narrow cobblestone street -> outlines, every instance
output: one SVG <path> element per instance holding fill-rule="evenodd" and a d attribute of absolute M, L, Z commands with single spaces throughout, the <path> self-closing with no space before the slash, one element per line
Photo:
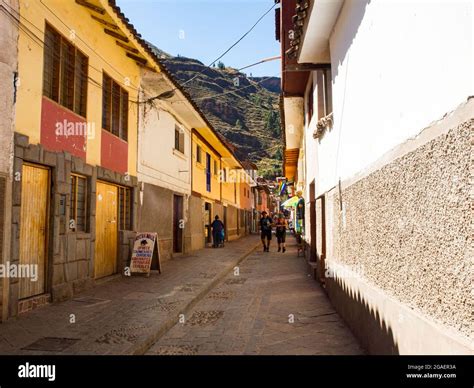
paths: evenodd
<path fill-rule="evenodd" d="M 269 253 L 260 252 L 259 237 L 254 235 L 227 244 L 224 248 L 214 249 L 206 248 L 164 263 L 162 275 L 155 273 L 148 277 L 116 278 L 99 285 L 71 300 L 42 307 L 5 322 L 0 328 L 0 354 L 46 355 L 51 354 L 143 354 L 148 350 L 147 354 L 362 354 L 358 344 L 332 307 L 318 284 L 307 275 L 304 258 L 297 257 L 295 247 L 291 245 L 285 254 L 277 253 L 275 243 Z M 233 275 L 235 266 L 240 270 L 238 276 Z M 184 315 L 184 323 L 179 323 Z"/>
<path fill-rule="evenodd" d="M 363 354 L 362 350 L 337 313 L 333 309 L 319 285 L 307 274 L 304 259 L 297 256 L 295 246 L 291 245 L 286 253 L 278 253 L 275 242 L 268 253 L 261 252 L 260 247 L 245 260 L 202 300 L 178 323 L 151 348 L 147 354 L 215 354 L 312 355 L 321 354 L 334 355 Z"/>

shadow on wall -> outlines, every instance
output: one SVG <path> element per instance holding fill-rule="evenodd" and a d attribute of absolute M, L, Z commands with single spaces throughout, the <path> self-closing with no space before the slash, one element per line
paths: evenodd
<path fill-rule="evenodd" d="M 336 37 L 338 44 L 335 46 L 338 47 L 337 52 L 331 51 L 331 59 L 334 66 L 331 68 L 333 80 L 337 77 L 339 68 L 345 59 L 348 51 L 353 42 L 365 14 L 367 5 L 372 1 L 370 0 L 357 0 L 353 1 L 345 2 L 338 18 L 336 26 L 340 26 L 333 33 Z"/>
<path fill-rule="evenodd" d="M 349 327 L 359 341 L 361 346 L 370 354 L 375 355 L 399 355 L 399 350 L 393 334 L 392 330 L 382 318 L 377 310 L 369 306 L 367 302 L 361 295 L 359 291 L 355 292 L 345 283 L 344 278 L 326 278 L 326 290 L 333 306 Z"/>

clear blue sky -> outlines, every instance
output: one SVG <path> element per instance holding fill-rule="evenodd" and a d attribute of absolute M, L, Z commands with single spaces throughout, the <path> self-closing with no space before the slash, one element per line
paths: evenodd
<path fill-rule="evenodd" d="M 180 55 L 197 59 L 208 65 L 219 56 L 249 29 L 273 4 L 275 0 L 117 0 L 118 5 L 143 37 L 171 55 Z M 240 68 L 266 58 L 276 56 L 280 54 L 279 42 L 275 40 L 275 28 L 274 13 L 272 9 L 265 17 L 247 36 L 222 59 L 225 65 L 236 68 Z M 280 60 L 272 61 L 244 70 L 248 74 L 255 76 L 280 76 Z"/>

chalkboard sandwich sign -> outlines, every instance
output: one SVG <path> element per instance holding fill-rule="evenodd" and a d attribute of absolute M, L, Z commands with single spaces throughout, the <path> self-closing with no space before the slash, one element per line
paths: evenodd
<path fill-rule="evenodd" d="M 157 264 L 159 273 L 161 273 L 160 255 L 159 253 L 158 234 L 156 233 L 143 232 L 137 234 L 135 238 L 130 267 L 130 272 L 137 274 L 145 274 L 149 276 L 151 269 L 154 254 L 156 251 Z"/>

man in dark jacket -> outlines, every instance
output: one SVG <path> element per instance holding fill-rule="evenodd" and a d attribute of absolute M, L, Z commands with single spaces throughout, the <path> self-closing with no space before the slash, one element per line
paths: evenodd
<path fill-rule="evenodd" d="M 269 252 L 270 240 L 271 242 L 272 236 L 272 232 L 273 220 L 272 218 L 268 216 L 266 211 L 262 211 L 262 216 L 260 220 L 261 238 L 262 243 L 264 252 Z"/>
<path fill-rule="evenodd" d="M 214 220 L 211 225 L 212 229 L 213 241 L 213 246 L 214 248 L 218 247 L 221 243 L 221 238 L 222 232 L 224 229 L 224 225 L 221 220 L 220 220 L 218 215 L 216 215 Z"/>

